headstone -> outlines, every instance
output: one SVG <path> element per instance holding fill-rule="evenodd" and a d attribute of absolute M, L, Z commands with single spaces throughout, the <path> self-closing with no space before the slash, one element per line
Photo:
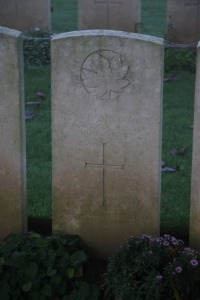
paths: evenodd
<path fill-rule="evenodd" d="M 51 26 L 50 15 L 50 0 L 0 0 L 0 26 L 2 26 L 23 31 L 35 28 L 39 28 L 47 30 L 50 30 Z"/>
<path fill-rule="evenodd" d="M 173 42 L 180 43 L 188 43 L 197 42 L 200 38 L 200 0 L 168 0 L 168 28 L 167 39 Z"/>
<path fill-rule="evenodd" d="M 194 119 L 193 144 L 193 148 L 192 171 L 192 180 L 191 193 L 190 214 L 190 243 L 191 247 L 200 249 L 200 188 L 199 184 L 200 172 L 200 161 L 199 157 L 200 147 L 200 41 L 197 50 L 197 64 L 196 79 L 195 96 Z"/>
<path fill-rule="evenodd" d="M 67 33 L 58 35 L 52 39 L 52 101 L 53 193 L 53 232 L 63 234 L 78 234 L 95 250 L 96 254 L 104 257 L 111 254 L 115 250 L 128 238 L 132 235 L 139 235 L 144 233 L 159 234 L 159 213 L 161 120 L 162 76 L 163 44 L 162 39 L 131 33 L 100 30 Z"/>
<path fill-rule="evenodd" d="M 140 0 L 78 0 L 79 22 L 79 30 L 86 29 L 105 29 L 120 30 L 130 32 L 138 32 L 140 25 Z"/>
<path fill-rule="evenodd" d="M 22 59 L 22 41 L 20 37 L 20 32 L 0 27 L 0 103 L 0 179 L 0 202 L 1 206 L 0 215 L 0 220 L 1 224 L 0 229 L 0 239 L 4 238 L 11 233 L 22 232 L 26 230 L 26 214 L 25 191 L 25 137 L 24 120 L 23 97 L 23 90 L 22 86 L 23 82 L 23 75 L 22 70 L 23 66 Z"/>

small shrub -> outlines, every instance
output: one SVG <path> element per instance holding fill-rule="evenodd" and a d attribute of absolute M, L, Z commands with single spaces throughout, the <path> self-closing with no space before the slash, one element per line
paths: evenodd
<path fill-rule="evenodd" d="M 158 238 L 147 235 L 143 235 L 141 238 L 134 237 L 127 241 L 125 245 L 115 254 L 111 258 L 108 267 L 108 271 L 106 275 L 107 286 L 106 291 L 106 298 L 111 299 L 115 295 L 114 299 L 121 300 L 130 300 L 134 299 L 141 300 L 158 300 L 162 299 L 169 300 L 198 300 L 200 296 L 200 253 L 184 246 L 183 240 L 177 240 L 174 236 L 166 235 Z"/>
<path fill-rule="evenodd" d="M 94 300 L 98 299 L 99 293 L 98 287 L 92 283 L 89 277 L 91 267 L 88 256 L 85 251 L 85 247 L 80 239 L 75 236 L 61 237 L 57 236 L 43 237 L 35 233 L 29 233 L 24 235 L 15 235 L 10 237 L 0 245 L 0 299 L 5 300 L 44 300 L 48 299 L 57 300 L 85 300 L 87 299 Z"/>
<path fill-rule="evenodd" d="M 195 72 L 196 66 L 196 51 L 192 50 L 193 49 L 179 48 L 167 48 L 165 51 L 165 70 L 166 72 L 182 70 L 187 70 L 191 72 Z"/>
<path fill-rule="evenodd" d="M 39 66 L 50 65 L 50 44 L 51 34 L 48 32 L 37 28 L 35 29 L 24 32 L 24 62 L 26 66 Z"/>

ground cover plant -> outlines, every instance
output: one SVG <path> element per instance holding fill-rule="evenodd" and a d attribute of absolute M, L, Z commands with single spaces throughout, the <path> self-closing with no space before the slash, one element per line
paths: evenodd
<path fill-rule="evenodd" d="M 95 275 L 94 264 L 88 256 L 88 250 L 79 237 L 75 236 L 42 236 L 36 233 L 31 232 L 24 235 L 14 235 L 7 238 L 4 242 L 0 244 L 0 299 L 5 300 L 9 300 L 13 299 L 18 300 L 44 300 L 48 299 L 53 300 L 99 300 L 100 290 L 94 282 Z"/>
<path fill-rule="evenodd" d="M 110 257 L 108 264 L 92 255 L 90 250 L 78 236 L 59 236 L 55 235 L 47 236 L 42 236 L 38 233 L 30 232 L 24 235 L 20 234 L 11 235 L 0 244 L 0 299 L 7 300 L 32 300 L 113 300 L 130 300 L 134 299 L 143 300 L 198 300 L 200 296 L 200 252 L 192 249 L 186 246 L 183 241 L 167 234 L 159 237 L 144 234 L 140 237 L 132 237 Z M 106 271 L 102 277 L 102 270 Z"/>
<path fill-rule="evenodd" d="M 163 136 L 162 159 L 167 167 L 171 168 L 171 172 L 162 172 L 161 211 L 161 233 L 169 232 L 187 240 L 188 235 L 191 168 L 192 138 L 193 112 L 195 69 L 195 53 L 188 49 L 175 49 L 166 49 L 165 60 L 164 96 L 163 109 Z M 51 118 L 50 91 L 50 69 L 48 65 L 38 66 L 28 64 L 25 67 L 25 86 L 26 102 L 37 101 L 41 102 L 39 108 L 32 108 L 26 107 L 27 111 L 32 111 L 36 116 L 32 119 L 26 121 L 27 139 L 28 202 L 29 220 L 32 229 L 42 230 L 45 224 L 44 220 L 49 220 L 49 233 L 51 228 L 50 224 L 51 216 Z M 154 1 L 142 0 L 142 20 L 141 24 L 142 32 L 147 34 L 164 37 L 166 22 L 166 0 L 161 1 L 157 0 Z M 62 32 L 77 29 L 77 1 L 71 0 L 68 1 L 52 0 L 52 32 Z M 36 227 L 33 226 L 32 220 L 43 220 L 42 226 Z M 38 92 L 44 94 L 44 97 L 38 97 Z"/>
<path fill-rule="evenodd" d="M 183 241 L 172 236 L 166 234 L 160 237 L 155 237 L 148 235 L 144 235 L 141 237 L 133 237 L 111 257 L 109 264 L 106 278 L 107 282 L 106 297 L 108 299 L 130 300 L 134 299 L 143 300 L 193 300 L 198 300 L 200 296 L 200 252 L 195 251 L 185 246 Z"/>

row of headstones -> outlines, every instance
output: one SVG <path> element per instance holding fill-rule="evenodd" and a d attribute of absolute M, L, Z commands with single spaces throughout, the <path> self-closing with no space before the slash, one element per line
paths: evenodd
<path fill-rule="evenodd" d="M 162 39 L 133 33 L 124 33 L 117 31 L 95 30 L 59 34 L 52 38 L 52 113 L 53 217 L 53 232 L 61 234 L 79 234 L 99 255 L 106 256 L 110 254 L 132 235 L 140 235 L 146 233 L 159 235 L 161 136 L 161 123 L 164 43 Z M 0 178 L 0 239 L 5 238 L 9 233 L 26 231 L 26 166 L 24 116 L 22 42 L 20 32 L 0 27 Z M 200 213 L 199 157 L 200 143 L 200 71 L 198 66 L 197 75 L 193 168 L 193 178 L 191 208 L 191 244 L 200 247 L 199 231 Z"/>
<path fill-rule="evenodd" d="M 79 29 L 105 29 L 120 30 L 130 32 L 140 32 L 141 28 L 141 4 L 142 0 L 79 0 Z M 167 0 L 167 17 L 166 40 L 178 43 L 188 43 L 200 40 L 200 0 Z"/>
<path fill-rule="evenodd" d="M 141 19 L 140 14 L 141 4 L 141 0 L 79 0 L 79 9 L 79 29 L 108 29 L 125 31 L 130 32 L 139 32 Z M 0 26 L 2 26 L 19 30 L 26 30 L 38 27 L 43 29 L 50 30 L 51 26 L 50 15 L 50 0 L 0 0 Z M 168 26 L 167 33 L 167 39 L 176 42 L 194 42 L 200 39 L 200 0 L 168 0 L 168 18 L 167 22 Z"/>

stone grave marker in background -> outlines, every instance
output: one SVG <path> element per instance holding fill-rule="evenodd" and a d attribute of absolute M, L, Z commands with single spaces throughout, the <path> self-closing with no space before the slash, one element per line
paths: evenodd
<path fill-rule="evenodd" d="M 159 234 L 159 215 L 161 128 L 162 76 L 163 52 L 163 43 L 162 39 L 137 34 L 106 30 L 90 30 L 56 35 L 52 40 L 52 114 L 53 186 L 53 233 L 78 234 L 94 249 L 98 255 L 105 256 L 109 255 L 128 239 L 131 235 L 150 234 Z"/>
<path fill-rule="evenodd" d="M 19 30 L 24 31 L 35 28 L 39 28 L 47 30 L 50 30 L 51 26 L 50 13 L 50 0 L 0 0 L 0 26 L 2 26 Z"/>
<path fill-rule="evenodd" d="M 25 134 L 23 102 L 23 75 L 22 70 L 23 66 L 22 59 L 22 41 L 20 37 L 20 32 L 0 27 L 0 112 L 0 188 L 0 203 L 1 207 L 0 212 L 0 220 L 1 224 L 0 229 L 0 240 L 12 233 L 26 231 L 26 225 L 25 180 L 25 169 L 26 165 L 25 160 Z"/>
<path fill-rule="evenodd" d="M 78 3 L 79 25 L 79 30 L 86 29 L 105 29 L 120 30 L 130 32 L 138 32 L 140 24 L 140 0 L 79 0 Z"/>
<path fill-rule="evenodd" d="M 192 170 L 192 179 L 191 191 L 190 214 L 190 243 L 191 247 L 200 249 L 200 183 L 199 185 L 200 177 L 200 42 L 197 49 L 197 65 L 196 78 L 195 95 L 194 118 L 194 122 L 193 143 L 193 147 Z"/>
<path fill-rule="evenodd" d="M 167 19 L 168 26 L 167 39 L 174 42 L 179 43 L 188 43 L 197 42 L 200 38 L 200 0 L 168 0 L 168 21 Z"/>

